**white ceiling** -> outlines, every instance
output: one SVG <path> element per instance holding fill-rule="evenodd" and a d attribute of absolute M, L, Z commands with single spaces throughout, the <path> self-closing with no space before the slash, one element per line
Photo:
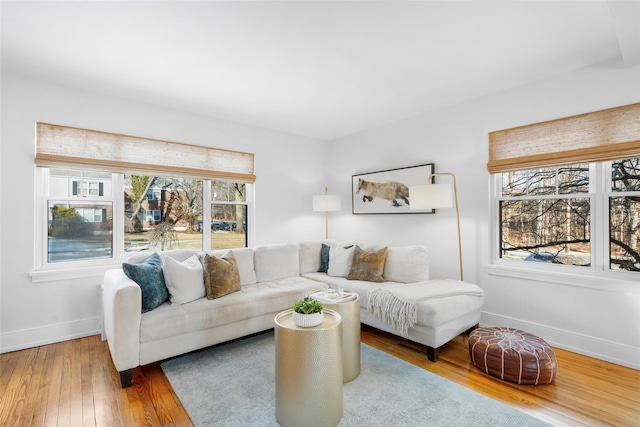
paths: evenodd
<path fill-rule="evenodd" d="M 619 67 L 640 65 L 640 2 L 636 1 L 473 1 L 254 1 L 141 2 L 125 1 L 95 2 L 1 2 L 2 69 L 48 81 L 257 126 L 322 139 L 334 139 L 484 95 L 586 67 Z"/>

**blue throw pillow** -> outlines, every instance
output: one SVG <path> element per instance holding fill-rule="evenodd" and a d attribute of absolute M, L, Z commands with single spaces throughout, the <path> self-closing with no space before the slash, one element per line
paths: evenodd
<path fill-rule="evenodd" d="M 135 264 L 123 263 L 123 270 L 126 275 L 140 286 L 142 294 L 142 313 L 150 311 L 154 309 L 169 299 L 169 293 L 165 284 L 162 266 L 162 260 L 158 254 L 154 253 L 146 259 L 143 263 Z"/>
<path fill-rule="evenodd" d="M 323 243 L 322 242 L 320 258 L 321 256 L 321 261 L 320 270 L 319 268 L 318 272 L 328 273 L 329 262 L 329 258 L 330 246 Z"/>

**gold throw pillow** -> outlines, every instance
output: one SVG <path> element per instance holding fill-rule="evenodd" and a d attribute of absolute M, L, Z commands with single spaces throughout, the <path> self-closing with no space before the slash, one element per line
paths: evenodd
<path fill-rule="evenodd" d="M 205 281 L 206 294 L 208 299 L 216 299 L 241 289 L 241 282 L 236 260 L 232 252 L 230 251 L 222 257 L 217 257 L 206 253 L 203 259 L 204 283 Z"/>
<path fill-rule="evenodd" d="M 376 251 L 369 252 L 362 249 L 356 245 L 353 257 L 352 266 L 346 279 L 353 280 L 358 280 L 376 282 L 384 282 L 383 274 L 385 262 L 387 254 L 387 247 L 384 247 Z"/>

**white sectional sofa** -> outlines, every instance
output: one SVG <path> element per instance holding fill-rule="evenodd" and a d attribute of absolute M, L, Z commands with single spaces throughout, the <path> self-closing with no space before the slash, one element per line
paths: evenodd
<path fill-rule="evenodd" d="M 475 327 L 479 322 L 484 298 L 482 290 L 475 285 L 456 281 L 429 281 L 429 259 L 423 246 L 392 247 L 384 249 L 385 255 L 377 282 L 348 279 L 355 246 L 324 242 L 305 242 L 297 244 L 280 244 L 238 249 L 206 252 L 211 257 L 222 257 L 230 252 L 234 256 L 239 276 L 239 290 L 208 300 L 202 281 L 195 287 L 183 281 L 199 282 L 196 259 L 203 260 L 205 253 L 192 250 L 180 250 L 161 253 L 165 278 L 171 299 L 144 313 L 141 287 L 120 268 L 105 272 L 103 283 L 103 336 L 108 342 L 113 362 L 120 374 L 123 388 L 131 385 L 133 368 L 233 339 L 273 328 L 275 314 L 292 307 L 294 302 L 313 292 L 331 287 L 352 291 L 360 295 L 362 323 L 402 336 L 426 346 L 429 359 L 436 361 L 437 349 L 459 334 Z M 148 262 L 149 254 L 132 256 L 127 266 Z M 358 247 L 359 255 L 373 253 L 374 247 Z"/>

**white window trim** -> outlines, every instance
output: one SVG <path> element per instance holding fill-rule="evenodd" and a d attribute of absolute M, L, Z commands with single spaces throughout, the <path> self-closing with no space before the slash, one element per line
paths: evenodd
<path fill-rule="evenodd" d="M 136 253 L 126 254 L 124 250 L 124 215 L 119 214 L 124 211 L 124 201 L 117 189 L 123 188 L 124 182 L 124 175 L 119 173 L 112 173 L 112 199 L 108 199 L 113 203 L 113 258 L 51 263 L 47 263 L 47 241 L 48 217 L 46 213 L 49 187 L 49 168 L 43 167 L 36 167 L 36 187 L 34 204 L 35 208 L 34 241 L 34 270 L 28 273 L 33 283 L 86 278 L 102 278 L 105 271 L 119 267 Z M 255 209 L 252 202 L 254 198 L 254 184 L 246 184 L 245 204 L 247 205 L 247 222 L 249 227 L 253 227 Z M 212 205 L 210 188 L 211 180 L 202 180 L 203 190 L 203 205 L 208 202 Z M 210 233 L 203 233 L 203 248 L 211 248 L 211 238 Z M 211 222 L 211 214 L 210 209 L 203 209 L 203 221 Z M 247 235 L 247 247 L 253 247 L 255 239 L 252 232 Z M 106 201 L 103 196 L 99 200 Z"/>
<path fill-rule="evenodd" d="M 573 286 L 611 291 L 640 294 L 638 283 L 640 273 L 627 271 L 609 270 L 609 261 L 609 224 L 608 199 L 611 195 L 635 195 L 639 192 L 611 193 L 611 169 L 610 162 L 590 164 L 591 176 L 595 176 L 595 180 L 590 180 L 590 193 L 577 193 L 571 197 L 591 197 L 591 265 L 587 267 L 541 263 L 526 263 L 522 261 L 500 258 L 500 238 L 499 209 L 498 204 L 501 192 L 501 174 L 489 174 L 489 205 L 491 257 L 489 263 L 484 269 L 487 274 L 491 275 L 563 284 Z"/>

